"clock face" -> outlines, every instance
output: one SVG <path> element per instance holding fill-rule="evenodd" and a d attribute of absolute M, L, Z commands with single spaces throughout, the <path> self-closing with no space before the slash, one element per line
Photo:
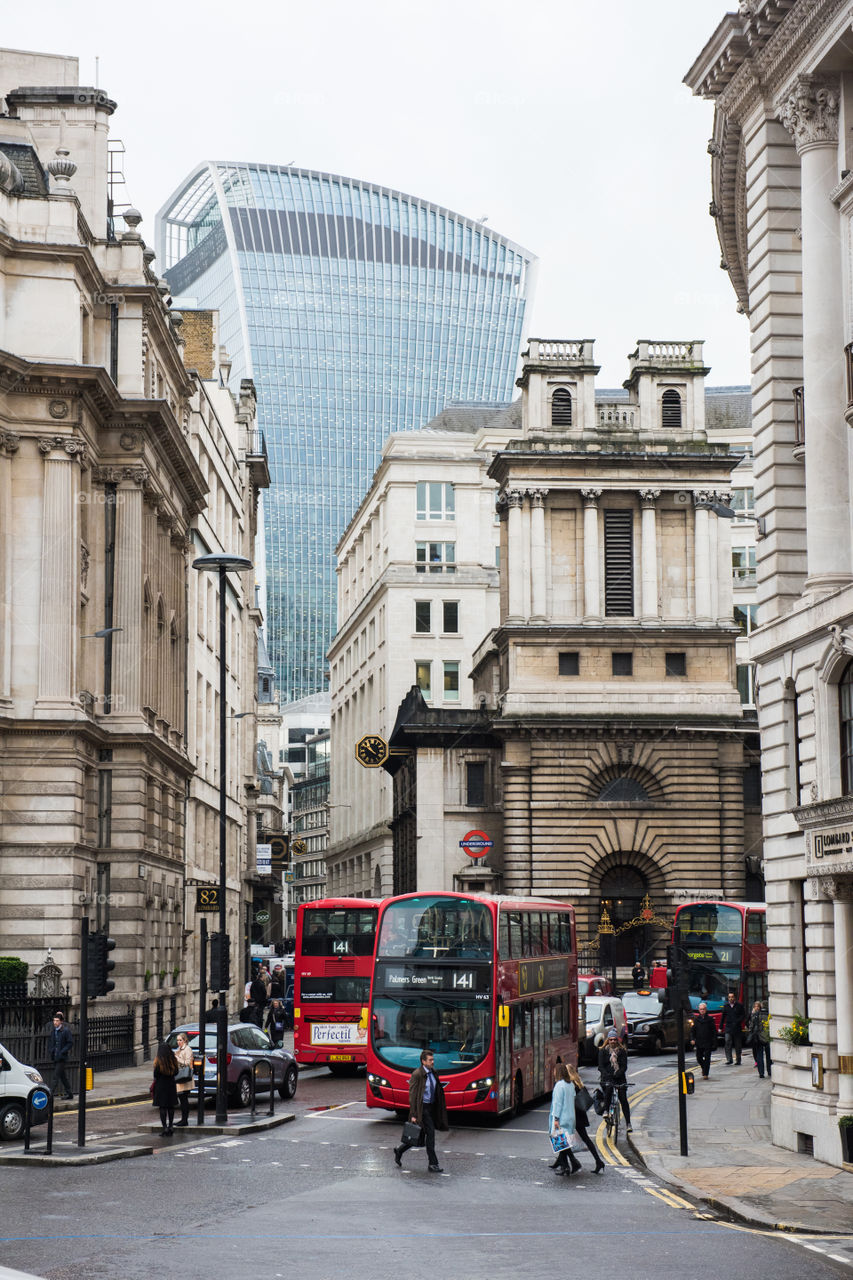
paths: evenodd
<path fill-rule="evenodd" d="M 378 734 L 367 734 L 357 742 L 355 750 L 357 759 L 365 767 L 372 768 L 381 767 L 388 757 L 388 746 L 384 739 Z"/>

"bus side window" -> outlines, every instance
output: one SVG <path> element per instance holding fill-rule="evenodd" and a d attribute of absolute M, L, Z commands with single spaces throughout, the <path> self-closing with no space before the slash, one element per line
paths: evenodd
<path fill-rule="evenodd" d="M 521 958 L 522 954 L 522 939 L 521 916 L 519 912 L 513 912 L 509 914 L 509 922 L 511 957 L 515 959 Z"/>
<path fill-rule="evenodd" d="M 523 958 L 529 958 L 531 953 L 530 913 L 524 911 L 521 915 L 521 953 Z"/>
<path fill-rule="evenodd" d="M 761 912 L 749 911 L 747 917 L 747 930 L 746 939 L 748 943 L 755 944 L 764 944 L 766 941 L 765 914 Z"/>
<path fill-rule="evenodd" d="M 509 919 L 507 913 L 501 911 L 499 922 L 499 960 L 505 960 L 510 959 Z"/>
<path fill-rule="evenodd" d="M 516 1005 L 511 1008 L 512 1024 L 513 1050 L 520 1050 L 523 1046 L 523 1031 L 524 1027 L 522 1006 Z"/>

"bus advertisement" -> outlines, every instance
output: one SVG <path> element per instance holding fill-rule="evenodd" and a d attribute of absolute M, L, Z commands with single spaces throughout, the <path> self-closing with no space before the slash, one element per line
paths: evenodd
<path fill-rule="evenodd" d="M 294 1052 L 299 1065 L 328 1065 L 333 1074 L 352 1074 L 366 1062 L 367 1037 L 363 1014 L 368 1005 L 379 901 L 360 898 L 326 898 L 300 905 L 297 912 L 295 964 L 294 1019 Z"/>
<path fill-rule="evenodd" d="M 763 903 L 728 902 L 709 900 L 681 904 L 676 911 L 673 930 L 680 929 L 681 943 L 687 967 L 690 1002 L 694 1011 L 703 1000 L 719 1029 L 722 1006 L 730 989 L 748 1012 L 756 1000 L 765 1001 L 768 993 L 766 927 L 766 909 Z"/>
<path fill-rule="evenodd" d="M 424 1049 L 432 1049 L 449 1111 L 504 1114 L 552 1090 L 556 1061 L 577 1064 L 578 1038 L 577 962 L 574 914 L 571 906 L 553 901 L 520 900 L 456 893 L 417 893 L 386 899 L 380 911 L 369 1020 L 367 1106 L 408 1111 L 408 1080 Z"/>

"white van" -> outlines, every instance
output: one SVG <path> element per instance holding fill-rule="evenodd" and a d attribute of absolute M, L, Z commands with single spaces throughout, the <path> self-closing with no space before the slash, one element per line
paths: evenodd
<path fill-rule="evenodd" d="M 16 1140 L 23 1136 L 27 1096 L 35 1085 L 43 1085 L 44 1081 L 39 1072 L 32 1067 L 21 1063 L 0 1043 L 0 1140 Z M 41 1099 L 37 1094 L 33 1110 L 32 1124 L 44 1123 L 47 1118 L 47 1098 L 49 1091 L 46 1087 L 41 1092 L 45 1096 L 41 1106 L 36 1105 Z"/>
<path fill-rule="evenodd" d="M 626 1044 L 628 1036 L 627 1027 L 627 1019 L 622 1000 L 612 995 L 601 994 L 594 996 L 587 996 L 584 1001 L 585 1009 L 585 1029 L 583 1035 L 579 1040 L 579 1060 L 591 1064 L 597 1063 L 597 1055 L 611 1026 L 615 1026 L 620 1035 L 620 1043 Z"/>

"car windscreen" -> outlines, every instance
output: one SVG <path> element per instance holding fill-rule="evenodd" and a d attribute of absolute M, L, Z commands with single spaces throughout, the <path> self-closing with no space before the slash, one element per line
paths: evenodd
<path fill-rule="evenodd" d="M 601 1020 L 603 1004 L 601 1001 L 587 999 L 585 1003 L 586 1015 L 587 1022 L 597 1022 Z"/>
<path fill-rule="evenodd" d="M 655 996 L 633 996 L 627 993 L 623 998 L 623 1004 L 628 1014 L 645 1014 L 649 1016 L 656 1016 L 660 1013 L 662 1006 Z"/>

